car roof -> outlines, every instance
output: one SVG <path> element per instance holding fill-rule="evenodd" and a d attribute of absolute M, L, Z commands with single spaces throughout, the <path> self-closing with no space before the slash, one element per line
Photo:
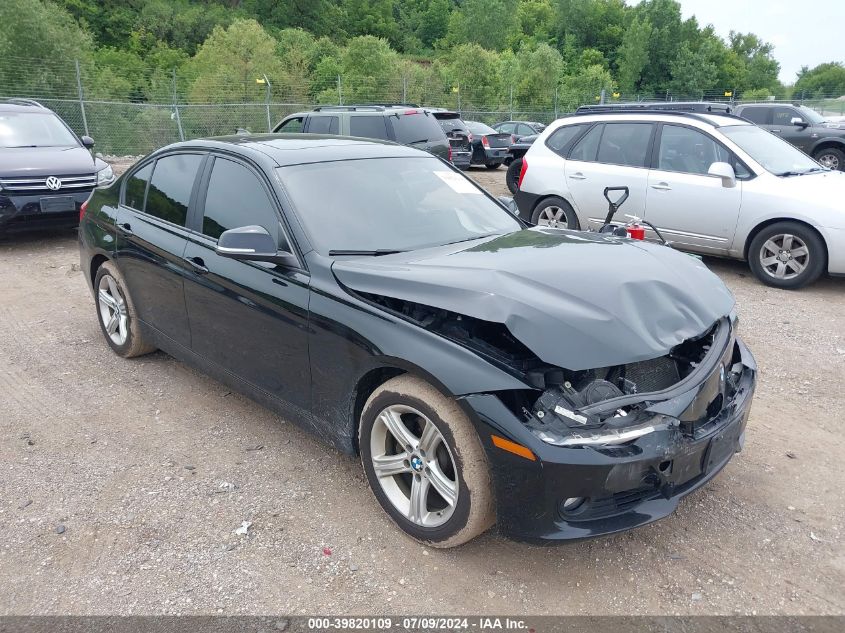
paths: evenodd
<path fill-rule="evenodd" d="M 287 134 L 263 134 L 233 135 L 198 139 L 172 144 L 162 150 L 169 150 L 181 148 L 190 149 L 202 148 L 258 154 L 269 158 L 279 166 L 285 166 L 308 163 L 369 158 L 410 157 L 433 157 L 429 152 L 387 141 L 346 136 L 291 133 Z"/>
<path fill-rule="evenodd" d="M 30 112 L 43 113 L 47 112 L 51 113 L 53 112 L 36 101 L 28 99 L 9 98 L 11 99 L 0 100 L 0 111 L 9 112 Z"/>

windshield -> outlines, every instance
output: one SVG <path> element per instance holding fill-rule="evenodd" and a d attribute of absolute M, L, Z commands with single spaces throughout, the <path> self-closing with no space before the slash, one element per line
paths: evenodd
<path fill-rule="evenodd" d="M 473 134 L 482 135 L 497 134 L 498 132 L 494 129 L 481 122 L 466 122 L 467 126 Z"/>
<path fill-rule="evenodd" d="M 433 157 L 402 157 L 338 161 L 280 167 L 277 172 L 291 199 L 302 224 L 317 251 L 325 255 L 332 251 L 403 251 L 463 241 L 521 230 L 521 224 L 470 180 Z"/>
<path fill-rule="evenodd" d="M 776 175 L 790 175 L 822 170 L 819 164 L 802 152 L 780 138 L 754 125 L 738 125 L 734 126 L 719 127 L 719 131 L 736 144 L 764 168 Z"/>
<path fill-rule="evenodd" d="M 56 146 L 73 146 L 78 145 L 76 138 L 54 114 L 46 112 L 0 112 L 0 147 L 8 148 L 21 147 Z"/>

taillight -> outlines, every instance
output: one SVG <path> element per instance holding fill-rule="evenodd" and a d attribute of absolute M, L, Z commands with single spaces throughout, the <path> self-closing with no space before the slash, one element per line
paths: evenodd
<path fill-rule="evenodd" d="M 448 161 L 451 162 L 452 162 L 453 155 L 452 154 L 452 149 L 451 145 L 449 145 L 448 150 Z"/>
<path fill-rule="evenodd" d="M 84 202 L 80 205 L 79 216 L 80 223 L 82 220 L 87 210 L 87 207 L 90 200 L 90 198 Z"/>
<path fill-rule="evenodd" d="M 489 142 L 489 141 L 486 135 L 483 135 L 481 141 L 483 147 L 488 148 L 490 147 Z"/>
<path fill-rule="evenodd" d="M 524 178 L 527 172 L 528 166 L 527 160 L 523 157 L 519 176 L 518 180 L 517 189 L 521 189 Z"/>

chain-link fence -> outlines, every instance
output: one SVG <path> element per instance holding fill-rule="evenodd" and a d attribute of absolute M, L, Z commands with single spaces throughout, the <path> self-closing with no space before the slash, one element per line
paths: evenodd
<path fill-rule="evenodd" d="M 547 85 L 527 89 L 524 84 L 493 81 L 484 85 L 454 85 L 435 72 L 390 72 L 381 77 L 331 75 L 270 78 L 255 67 L 224 77 L 192 77 L 188 71 L 165 70 L 151 66 L 115 72 L 70 60 L 43 61 L 22 58 L 6 60 L 0 76 L 0 98 L 32 98 L 58 113 L 77 133 L 92 136 L 100 153 L 118 155 L 138 155 L 179 140 L 228 134 L 244 129 L 254 133 L 268 131 L 290 113 L 311 109 L 315 105 L 366 103 L 404 103 L 457 110 L 466 120 L 478 120 L 490 124 L 504 120 L 527 120 L 547 123 L 576 109 L 579 105 L 604 102 L 705 100 L 736 103 L 767 100 L 800 102 L 827 116 L 845 116 L 845 97 L 838 95 L 770 94 L 757 93 L 746 95 L 732 91 L 698 91 L 693 94 L 676 94 L 668 91 L 657 94 L 620 94 L 611 86 L 581 86 L 576 89 L 550 79 Z"/>

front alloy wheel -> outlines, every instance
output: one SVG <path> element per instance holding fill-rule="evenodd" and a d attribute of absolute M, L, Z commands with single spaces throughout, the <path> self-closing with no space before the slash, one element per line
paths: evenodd
<path fill-rule="evenodd" d="M 792 221 L 783 221 L 764 227 L 755 236 L 748 248 L 749 265 L 757 278 L 765 284 L 786 289 L 794 289 L 802 287 L 815 281 L 826 269 L 827 252 L 823 240 L 815 230 L 804 224 Z"/>
<path fill-rule="evenodd" d="M 816 160 L 823 166 L 831 170 L 845 170 L 845 152 L 836 148 L 826 148 L 816 154 Z"/>
<path fill-rule="evenodd" d="M 759 255 L 761 264 L 765 272 L 777 279 L 788 280 L 793 279 L 805 271 L 810 261 L 810 254 L 805 243 L 799 237 L 789 234 L 776 235 L 765 241 L 761 247 Z"/>

